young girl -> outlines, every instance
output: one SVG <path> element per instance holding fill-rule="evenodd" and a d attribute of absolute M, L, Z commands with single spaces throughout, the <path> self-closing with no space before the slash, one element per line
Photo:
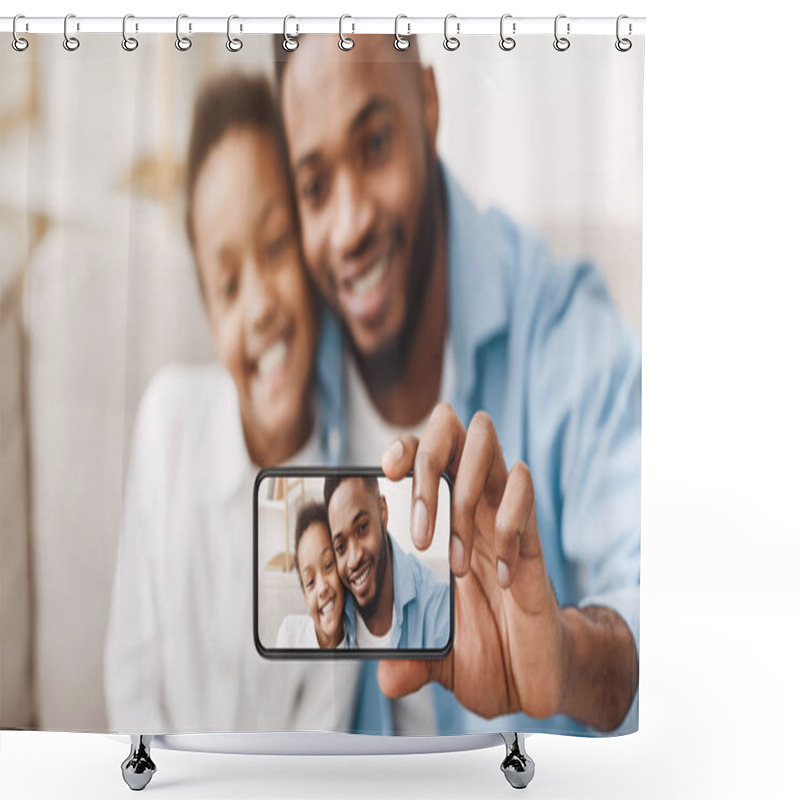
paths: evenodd
<path fill-rule="evenodd" d="M 334 649 L 345 647 L 344 615 L 344 590 L 338 575 L 325 506 L 321 503 L 309 503 L 302 507 L 298 513 L 295 529 L 296 566 L 309 615 L 289 615 L 283 621 L 278 633 L 276 646 L 281 649 L 308 648 Z"/>
<path fill-rule="evenodd" d="M 313 372 L 315 353 L 316 307 L 302 261 L 281 123 L 266 78 L 233 73 L 205 87 L 195 108 L 187 166 L 187 231 L 194 255 L 202 297 L 219 363 L 169 366 L 154 376 L 141 402 L 132 443 L 115 588 L 106 647 L 105 688 L 111 730 L 169 732 L 347 728 L 357 680 L 340 666 L 280 663 L 266 661 L 256 653 L 252 631 L 252 491 L 259 467 L 291 462 L 309 464 L 325 461 L 314 419 Z M 330 702 L 335 680 L 344 702 Z"/>

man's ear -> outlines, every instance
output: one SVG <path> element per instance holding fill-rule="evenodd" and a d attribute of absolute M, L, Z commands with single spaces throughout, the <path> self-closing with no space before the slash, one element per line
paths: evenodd
<path fill-rule="evenodd" d="M 380 508 L 380 513 L 383 530 L 388 530 L 388 506 L 386 502 L 385 496 L 381 495 L 379 500 Z"/>
<path fill-rule="evenodd" d="M 432 66 L 423 67 L 422 76 L 422 84 L 424 111 L 424 120 L 426 132 L 428 136 L 431 148 L 435 150 L 438 131 L 439 117 L 439 108 L 438 91 L 436 83 L 434 71 Z"/>

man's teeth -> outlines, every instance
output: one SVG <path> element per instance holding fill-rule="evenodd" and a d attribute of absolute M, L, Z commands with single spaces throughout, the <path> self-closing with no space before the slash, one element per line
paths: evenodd
<path fill-rule="evenodd" d="M 370 567 L 366 567 L 363 571 L 353 578 L 351 582 L 354 587 L 358 588 L 362 586 L 365 582 L 368 576 L 370 571 Z"/>
<path fill-rule="evenodd" d="M 334 605 L 334 599 L 332 599 L 326 603 L 321 607 L 319 611 L 320 617 L 324 616 L 332 610 Z"/>
<path fill-rule="evenodd" d="M 288 348 L 284 339 L 279 339 L 262 354 L 258 361 L 258 371 L 261 376 L 267 376 L 284 362 L 288 352 Z"/>
<path fill-rule="evenodd" d="M 384 256 L 376 261 L 374 265 L 364 274 L 352 280 L 352 289 L 355 294 L 359 296 L 363 296 L 375 287 L 380 281 L 384 275 L 388 267 L 388 257 Z"/>

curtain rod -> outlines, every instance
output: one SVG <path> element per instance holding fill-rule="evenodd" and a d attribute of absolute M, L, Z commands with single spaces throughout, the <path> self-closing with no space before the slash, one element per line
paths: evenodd
<path fill-rule="evenodd" d="M 616 35 L 617 17 L 572 17 L 561 15 L 560 26 L 570 25 L 569 33 L 573 35 Z M 284 17 L 243 17 L 235 17 L 231 29 L 238 34 L 282 34 L 284 30 Z M 122 33 L 122 17 L 90 17 L 70 16 L 69 23 L 70 33 Z M 396 17 L 360 17 L 348 15 L 342 25 L 345 33 L 395 33 Z M 522 17 L 506 16 L 505 30 L 512 35 L 538 34 L 554 34 L 554 17 Z M 458 35 L 499 33 L 500 17 L 455 17 L 449 21 L 449 30 Z M 292 16 L 289 24 L 291 34 L 306 33 L 338 33 L 340 29 L 340 17 L 308 17 Z M 65 21 L 63 17 L 49 17 L 21 16 L 17 22 L 17 34 L 63 34 Z M 133 17 L 128 18 L 127 29 L 129 33 L 176 33 L 176 17 Z M 199 17 L 182 15 L 181 26 L 182 33 L 226 33 L 228 29 L 228 17 Z M 444 30 L 444 17 L 403 17 L 399 23 L 401 34 L 442 34 Z M 646 19 L 642 17 L 624 18 L 624 35 L 639 35 L 644 33 Z M 13 17 L 1 17 L 0 32 L 12 33 Z"/>

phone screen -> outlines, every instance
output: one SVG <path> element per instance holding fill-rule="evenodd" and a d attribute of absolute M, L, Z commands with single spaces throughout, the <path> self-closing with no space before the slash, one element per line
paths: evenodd
<path fill-rule="evenodd" d="M 390 482 L 379 469 L 297 469 L 262 469 L 256 480 L 254 494 L 254 628 L 256 648 L 266 658 L 325 658 L 394 657 L 435 658 L 445 656 L 451 648 L 454 628 L 454 581 L 448 559 L 451 524 L 451 486 L 447 475 L 440 480 L 433 538 L 429 547 L 418 551 L 411 537 L 413 477 Z"/>

